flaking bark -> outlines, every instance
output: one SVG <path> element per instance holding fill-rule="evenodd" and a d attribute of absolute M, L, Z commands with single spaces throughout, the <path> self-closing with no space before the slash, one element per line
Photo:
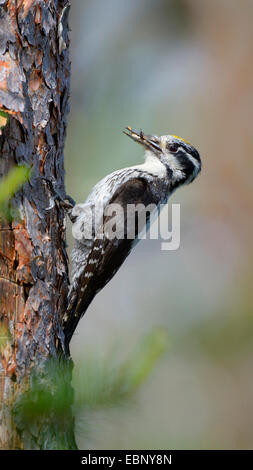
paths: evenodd
<path fill-rule="evenodd" d="M 4 175 L 15 164 L 26 164 L 32 168 L 32 175 L 29 181 L 15 197 L 14 203 L 20 214 L 20 220 L 9 223 L 2 220 L 0 228 L 0 312 L 1 330 L 6 337 L 2 338 L 0 362 L 0 448 L 6 449 L 23 448 L 75 448 L 74 425 L 71 410 L 72 393 L 70 384 L 71 378 L 71 368 L 63 350 L 63 332 L 61 326 L 61 318 L 65 310 L 68 285 L 68 273 L 65 234 L 65 214 L 58 204 L 50 208 L 50 188 L 41 177 L 55 178 L 57 191 L 64 196 L 64 172 L 63 149 L 66 131 L 70 77 L 67 18 L 68 4 L 66 0 L 0 0 L 0 109 L 8 113 L 9 120 L 0 137 L 0 176 Z M 53 387 L 52 378 L 45 368 L 48 360 L 53 357 L 60 364 L 55 375 L 63 377 L 66 388 L 66 411 L 62 423 L 57 423 L 53 408 L 30 429 L 17 418 L 22 406 L 21 396 L 31 385 L 31 375 L 35 373 L 44 388 Z"/>

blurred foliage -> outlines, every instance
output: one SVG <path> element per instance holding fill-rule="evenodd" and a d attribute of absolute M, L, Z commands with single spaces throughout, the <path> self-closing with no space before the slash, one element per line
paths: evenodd
<path fill-rule="evenodd" d="M 54 413 L 58 420 L 62 418 L 65 412 L 67 403 L 73 399 L 69 396 L 67 379 L 70 377 L 72 366 L 71 362 L 63 359 L 57 359 L 51 358 L 45 365 L 44 369 L 38 371 L 34 369 L 30 375 L 29 379 L 30 383 L 28 388 L 23 395 L 19 396 L 14 407 L 15 419 L 20 428 L 23 427 L 25 422 L 30 426 L 34 423 L 36 429 L 36 423 L 38 418 L 44 416 L 49 416 L 52 409 L 54 410 Z"/>
<path fill-rule="evenodd" d="M 155 328 L 147 335 L 142 338 L 134 350 L 131 352 L 130 357 L 123 361 L 119 361 L 120 351 L 117 347 L 113 348 L 112 352 L 103 358 L 98 356 L 93 353 L 86 356 L 84 363 L 76 368 L 74 375 L 74 387 L 76 392 L 75 406 L 77 410 L 84 409 L 94 409 L 121 405 L 127 402 L 147 379 L 163 354 L 168 350 L 168 335 L 166 330 L 161 328 Z"/>
<path fill-rule="evenodd" d="M 7 125 L 9 116 L 8 115 L 8 114 L 1 110 L 0 111 L 0 135 L 2 134 L 1 129 L 5 127 Z"/>
<path fill-rule="evenodd" d="M 47 360 L 45 364 L 39 364 L 37 369 L 34 368 L 29 376 L 29 383 L 25 388 L 23 394 L 19 395 L 13 405 L 12 411 L 14 421 L 25 448 L 30 449 L 57 450 L 64 450 L 77 449 L 73 437 L 71 407 L 73 401 L 73 391 L 71 384 L 72 362 L 61 356 Z"/>
<path fill-rule="evenodd" d="M 155 329 L 142 339 L 136 348 L 124 362 L 116 363 L 120 353 L 116 349 L 102 360 L 90 352 L 75 373 L 74 385 L 76 397 L 75 402 L 75 414 L 79 414 L 81 410 L 87 409 L 92 410 L 125 404 L 146 380 L 159 360 L 168 348 L 168 339 L 166 329 Z M 58 427 L 64 420 L 68 406 L 73 400 L 72 390 L 69 386 L 69 379 L 71 375 L 72 363 L 60 358 L 60 360 L 51 359 L 47 363 L 43 374 L 34 372 L 31 375 L 29 388 L 17 401 L 14 408 L 15 421 L 19 430 L 29 428 L 31 432 L 37 432 L 37 421 L 53 415 Z"/>
<path fill-rule="evenodd" d="M 28 181 L 31 171 L 29 167 L 24 165 L 22 166 L 16 166 L 11 169 L 8 174 L 3 177 L 0 183 L 0 217 L 5 219 L 10 220 L 16 216 L 15 212 L 12 207 L 11 200 L 14 195 L 21 187 L 24 183 Z"/>

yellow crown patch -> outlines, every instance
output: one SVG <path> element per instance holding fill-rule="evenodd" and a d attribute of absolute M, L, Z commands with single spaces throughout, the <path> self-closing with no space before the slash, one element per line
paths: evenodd
<path fill-rule="evenodd" d="M 190 145 L 191 145 L 191 143 L 185 139 L 180 137 L 176 135 L 172 135 L 172 137 L 176 137 L 174 138 L 181 140 L 186 143 Z"/>

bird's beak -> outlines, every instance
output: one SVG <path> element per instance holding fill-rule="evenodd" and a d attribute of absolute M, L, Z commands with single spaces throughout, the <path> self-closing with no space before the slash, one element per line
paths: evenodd
<path fill-rule="evenodd" d="M 139 132 L 134 130 L 129 126 L 125 128 L 128 132 L 127 133 L 124 129 L 123 133 L 128 136 L 133 140 L 136 142 L 140 143 L 142 145 L 147 149 L 157 153 L 158 152 L 162 152 L 161 148 L 157 142 L 157 137 L 150 135 L 146 135 L 140 130 Z"/>

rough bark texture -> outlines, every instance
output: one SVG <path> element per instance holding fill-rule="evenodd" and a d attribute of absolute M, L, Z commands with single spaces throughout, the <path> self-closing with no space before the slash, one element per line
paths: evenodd
<path fill-rule="evenodd" d="M 66 0 L 0 0 L 0 109 L 9 114 L 9 120 L 0 137 L 0 175 L 4 175 L 14 164 L 26 164 L 32 167 L 32 178 L 15 197 L 15 204 L 20 214 L 20 220 L 12 223 L 2 222 L 0 228 L 0 320 L 7 337 L 2 341 L 0 363 L 0 448 L 75 448 L 72 420 L 70 408 L 72 396 L 70 385 L 71 367 L 64 363 L 63 336 L 60 319 L 64 313 L 68 283 L 67 255 L 65 249 L 65 214 L 57 204 L 49 210 L 50 187 L 41 179 L 55 177 L 59 194 L 64 194 L 64 170 L 63 153 L 68 105 L 70 74 Z M 52 379 L 45 369 L 45 365 L 50 357 L 58 358 L 57 376 L 63 375 L 66 388 L 66 412 L 62 422 L 54 418 L 53 408 L 29 429 L 12 411 L 14 405 L 19 400 L 21 395 L 31 384 L 31 372 L 36 370 L 36 377 L 46 389 L 52 387 Z"/>

